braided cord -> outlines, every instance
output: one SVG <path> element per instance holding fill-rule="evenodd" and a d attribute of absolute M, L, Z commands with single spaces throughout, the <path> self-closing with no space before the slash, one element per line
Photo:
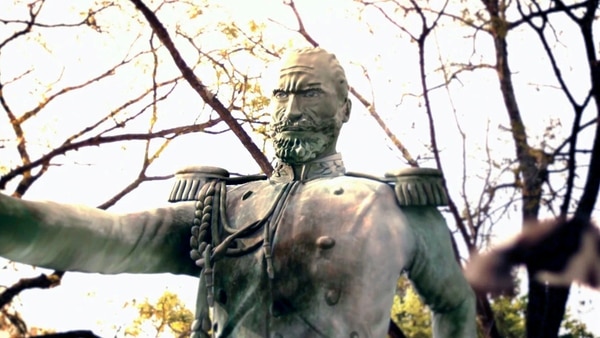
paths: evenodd
<path fill-rule="evenodd" d="M 205 285 L 207 306 L 212 310 L 214 306 L 214 264 L 223 257 L 239 257 L 255 251 L 262 245 L 267 267 L 267 273 L 270 279 L 274 279 L 274 274 L 272 258 L 272 243 L 275 231 L 281 217 L 282 212 L 287 204 L 288 197 L 293 191 L 299 182 L 286 183 L 276 196 L 269 210 L 263 218 L 238 229 L 232 228 L 229 223 L 226 212 L 227 198 L 227 184 L 226 180 L 212 179 L 201 187 L 196 198 L 194 217 L 191 232 L 190 244 L 191 248 L 190 256 L 197 266 L 202 268 L 201 277 Z M 195 334 L 207 334 L 206 328 L 211 324 L 205 322 L 211 318 L 197 318 L 193 329 Z M 250 245 L 246 246 L 239 240 L 252 235 L 261 228 L 263 229 L 263 238 Z"/>

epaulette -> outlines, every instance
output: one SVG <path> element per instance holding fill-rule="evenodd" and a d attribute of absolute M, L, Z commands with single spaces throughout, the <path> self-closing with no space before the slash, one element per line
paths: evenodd
<path fill-rule="evenodd" d="M 223 168 L 208 166 L 190 166 L 181 169 L 175 173 L 175 181 L 168 200 L 170 202 L 192 201 L 196 200 L 201 187 L 208 181 L 211 179 L 221 179 L 229 177 L 229 172 Z"/>
<path fill-rule="evenodd" d="M 375 180 L 389 185 L 394 189 L 398 204 L 401 206 L 443 206 L 448 205 L 448 198 L 444 188 L 443 176 L 440 170 L 430 168 L 406 168 L 398 170 L 387 172 L 384 177 L 375 176 L 367 174 L 352 172 L 346 172 L 347 176 L 357 177 Z"/>
<path fill-rule="evenodd" d="M 178 170 L 175 174 L 175 181 L 168 199 L 169 202 L 193 201 L 197 200 L 201 187 L 209 181 L 214 180 L 224 181 L 228 184 L 240 184 L 252 181 L 267 179 L 266 175 L 253 175 L 230 177 L 230 173 L 225 169 L 219 167 L 209 166 L 189 166 Z"/>
<path fill-rule="evenodd" d="M 390 180 L 393 186 L 397 200 L 400 206 L 443 206 L 448 205 L 448 197 L 444 185 L 444 179 L 441 171 L 431 168 L 407 168 L 385 173 L 386 180 Z"/>

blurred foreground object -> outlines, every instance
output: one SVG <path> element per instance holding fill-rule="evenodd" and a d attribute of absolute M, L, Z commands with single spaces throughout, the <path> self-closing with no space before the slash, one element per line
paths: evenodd
<path fill-rule="evenodd" d="M 558 286 L 569 286 L 573 281 L 599 290 L 600 284 L 600 230 L 588 220 L 578 218 L 566 219 L 554 219 L 524 226 L 524 230 L 514 239 L 494 249 L 487 253 L 474 258 L 467 268 L 466 277 L 474 289 L 485 292 L 493 292 L 497 293 L 510 292 L 514 286 L 512 271 L 517 265 L 525 264 L 541 283 Z"/>

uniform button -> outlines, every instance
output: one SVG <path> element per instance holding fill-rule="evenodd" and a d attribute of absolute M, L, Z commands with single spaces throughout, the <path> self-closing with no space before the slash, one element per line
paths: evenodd
<path fill-rule="evenodd" d="M 341 293 L 339 289 L 330 289 L 326 291 L 325 296 L 325 300 L 328 305 L 332 306 L 338 303 L 341 295 Z"/>
<path fill-rule="evenodd" d="M 318 238 L 317 237 L 316 243 L 319 248 L 324 249 L 328 249 L 332 248 L 335 244 L 335 239 L 331 238 L 333 237 L 326 236 L 322 236 Z"/>

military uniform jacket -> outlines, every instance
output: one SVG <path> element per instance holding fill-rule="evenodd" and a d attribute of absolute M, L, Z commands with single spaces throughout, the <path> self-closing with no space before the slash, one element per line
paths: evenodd
<path fill-rule="evenodd" d="M 447 228 L 441 214 L 432 206 L 399 206 L 397 195 L 389 184 L 375 180 L 345 175 L 341 158 L 335 157 L 307 166 L 300 177 L 295 177 L 290 167 L 280 166 L 269 180 L 251 182 L 229 187 L 226 193 L 224 216 L 226 228 L 212 234 L 211 243 L 216 246 L 229 234 L 252 224 L 261 224 L 255 230 L 237 238 L 229 247 L 247 250 L 235 255 L 222 255 L 200 269 L 189 256 L 190 223 L 198 217 L 197 202 L 176 203 L 170 207 L 134 214 L 116 215 L 97 210 L 49 203 L 18 201 L 0 195 L 0 255 L 23 262 L 57 269 L 109 273 L 132 272 L 137 273 L 170 272 L 201 276 L 194 333 L 200 337 L 210 328 L 216 337 L 385 337 L 398 276 L 405 271 L 434 313 L 434 337 L 475 337 L 475 316 L 473 296 L 454 257 Z M 211 328 L 204 324 L 210 311 L 213 317 Z M 203 275 L 210 268 L 210 276 Z"/>

